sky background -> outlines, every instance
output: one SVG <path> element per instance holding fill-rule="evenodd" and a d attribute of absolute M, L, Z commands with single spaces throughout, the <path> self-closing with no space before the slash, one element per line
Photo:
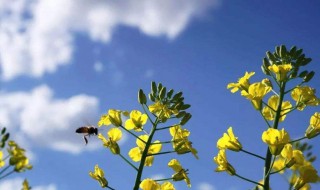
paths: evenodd
<path fill-rule="evenodd" d="M 135 178 L 135 172 L 118 157 L 111 154 L 109 150 L 102 148 L 101 143 L 97 138 L 91 137 L 86 147 L 80 135 L 74 133 L 75 129 L 86 124 L 96 124 L 102 114 L 112 108 L 124 110 L 142 109 L 137 101 L 137 91 L 141 88 L 148 94 L 151 81 L 161 82 L 168 87 L 184 93 L 186 103 L 193 105 L 189 110 L 193 117 L 185 127 L 192 132 L 190 138 L 201 159 L 197 160 L 190 154 L 177 157 L 185 168 L 189 169 L 192 186 L 194 190 L 237 190 L 250 189 L 254 185 L 223 173 L 216 173 L 213 158 L 217 153 L 216 142 L 229 127 L 233 125 L 234 131 L 245 149 L 264 156 L 266 151 L 266 146 L 261 140 L 261 134 L 266 128 L 264 121 L 254 109 L 249 101 L 237 94 L 232 94 L 226 87 L 228 83 L 235 82 L 247 71 L 255 71 L 256 75 L 252 77 L 251 82 L 261 81 L 264 77 L 260 68 L 265 51 L 274 51 L 275 46 L 285 44 L 288 48 L 294 45 L 303 49 L 306 56 L 314 59 L 306 68 L 317 72 L 310 86 L 320 88 L 320 51 L 320 2 L 315 0 L 305 1 L 293 1 L 179 0 L 130 0 L 126 1 L 96 0 L 89 1 L 81 0 L 0 0 L 0 107 L 0 124 L 7 127 L 13 136 L 28 152 L 35 169 L 25 173 L 11 176 L 0 182 L 0 189 L 17 190 L 21 188 L 22 179 L 27 178 L 34 190 L 71 190 L 100 189 L 98 183 L 89 177 L 88 172 L 93 170 L 95 163 L 103 168 L 110 185 L 116 189 L 131 189 Z M 236 153 L 227 151 L 228 159 L 240 175 L 259 181 L 262 177 L 264 163 L 243 153 Z M 308 107 L 305 111 L 291 113 L 280 126 L 287 129 L 293 139 L 302 136 L 309 123 L 309 117 L 320 108 Z M 168 177 L 172 175 L 171 169 L 167 167 L 168 161 L 175 155 L 155 157 L 154 167 L 145 169 L 144 177 Z M 127 135 L 121 142 L 121 150 L 124 155 L 132 148 L 136 146 L 134 139 Z M 287 185 L 283 177 L 275 175 L 271 177 L 273 189 L 287 189 Z M 319 137 L 308 142 L 314 145 L 313 152 L 319 152 Z M 176 182 L 176 189 L 188 189 L 184 182 Z M 167 133 L 162 133 L 159 138 L 170 138 Z M 320 169 L 320 161 L 316 160 L 315 167 Z M 314 189 L 320 188 L 314 184 Z"/>

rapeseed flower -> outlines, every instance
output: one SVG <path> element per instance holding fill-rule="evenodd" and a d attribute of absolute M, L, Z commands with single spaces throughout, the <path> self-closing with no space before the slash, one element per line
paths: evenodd
<path fill-rule="evenodd" d="M 117 145 L 117 141 L 121 140 L 122 136 L 122 133 L 120 129 L 116 128 L 113 128 L 108 131 L 108 139 L 107 139 L 100 133 L 99 132 L 98 137 L 101 141 L 102 140 L 104 146 L 110 149 L 110 151 L 114 154 L 119 154 L 120 152 L 120 148 L 118 144 Z"/>
<path fill-rule="evenodd" d="M 310 139 L 314 137 L 315 137 L 320 134 L 320 112 L 317 112 L 313 114 L 310 119 L 310 124 L 307 129 L 305 135 L 306 137 Z"/>
<path fill-rule="evenodd" d="M 102 188 L 108 187 L 108 182 L 104 176 L 104 172 L 101 168 L 100 169 L 98 165 L 95 165 L 94 172 L 91 172 L 90 170 L 89 174 L 92 178 L 98 181 Z"/>
<path fill-rule="evenodd" d="M 187 184 L 188 187 L 191 187 L 191 183 L 189 178 L 187 174 L 188 174 L 187 171 L 189 170 L 185 170 L 181 165 L 180 162 L 176 159 L 172 159 L 168 164 L 168 166 L 172 168 L 176 173 L 172 175 L 173 181 L 179 181 L 184 180 Z"/>
<path fill-rule="evenodd" d="M 292 65 L 290 64 L 276 65 L 274 64 L 270 66 L 267 68 L 271 71 L 276 74 L 276 79 L 278 82 L 282 82 L 287 80 L 288 79 L 287 74 L 289 72 L 292 70 Z"/>
<path fill-rule="evenodd" d="M 143 125 L 145 125 L 147 121 L 148 118 L 146 114 L 142 114 L 141 112 L 137 110 L 132 110 L 130 114 L 130 118 L 125 122 L 125 127 L 126 129 L 131 130 L 133 129 L 138 132 L 143 130 Z"/>
<path fill-rule="evenodd" d="M 138 137 L 141 138 L 136 140 L 137 147 L 131 149 L 128 154 L 129 154 L 129 156 L 134 162 L 138 162 L 141 160 L 143 152 L 146 146 L 146 143 L 144 142 L 147 142 L 149 137 L 148 135 L 142 135 Z M 161 141 L 158 141 L 158 140 L 153 143 L 158 143 L 160 144 L 151 144 L 148 150 L 148 156 L 145 161 L 145 166 L 152 166 L 154 158 L 155 157 L 151 154 L 155 154 L 160 152 L 162 147 L 162 144 L 159 143 Z M 139 140 L 142 139 L 143 141 Z"/>
<path fill-rule="evenodd" d="M 232 165 L 228 163 L 226 156 L 225 149 L 220 149 L 222 150 L 219 150 L 218 154 L 215 158 L 214 156 L 214 161 L 217 165 L 216 172 L 220 172 L 225 171 L 231 175 L 232 175 L 236 174 L 236 172 Z"/>
<path fill-rule="evenodd" d="M 192 147 L 192 142 L 190 142 L 188 138 L 190 134 L 190 132 L 186 129 L 181 128 L 181 125 L 175 125 L 171 127 L 170 128 L 169 130 L 172 137 L 172 144 L 174 149 L 178 154 L 182 154 L 190 152 L 198 159 L 197 152 L 197 150 Z"/>
<path fill-rule="evenodd" d="M 270 128 L 268 130 L 263 132 L 262 137 L 263 143 L 264 141 L 267 145 L 268 144 L 270 152 L 274 155 L 279 155 L 281 152 L 284 146 L 288 143 L 290 139 L 289 134 L 283 129 L 281 130 Z"/>
<path fill-rule="evenodd" d="M 217 141 L 217 147 L 220 149 L 227 149 L 235 151 L 237 151 L 237 152 L 242 149 L 242 145 L 241 144 L 238 140 L 238 137 L 235 137 L 234 133 L 233 132 L 232 127 L 229 127 L 226 134 L 225 132 L 222 137 Z"/>
<path fill-rule="evenodd" d="M 240 78 L 239 78 L 237 83 L 230 83 L 227 85 L 227 89 L 232 88 L 231 91 L 233 93 L 237 92 L 239 90 L 243 90 L 247 91 L 248 88 L 250 84 L 249 80 L 251 76 L 252 76 L 256 73 L 254 72 L 249 72 L 251 73 L 246 72 L 244 76 Z"/>
<path fill-rule="evenodd" d="M 241 93 L 241 95 L 245 97 L 251 101 L 255 109 L 260 110 L 262 107 L 262 100 L 263 98 L 267 93 L 271 91 L 271 87 L 269 86 L 267 86 L 261 82 L 257 82 L 250 85 L 247 91 L 246 90 L 242 90 Z"/>

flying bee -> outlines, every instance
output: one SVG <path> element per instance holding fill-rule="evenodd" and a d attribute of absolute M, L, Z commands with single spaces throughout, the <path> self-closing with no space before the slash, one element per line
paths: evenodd
<path fill-rule="evenodd" d="M 98 133 L 98 128 L 95 127 L 91 125 L 87 125 L 85 126 L 80 127 L 74 132 L 79 133 L 80 133 L 84 135 L 83 137 L 85 141 L 85 144 L 89 143 L 88 142 L 87 138 L 86 138 L 87 136 L 90 137 L 90 135 L 97 135 Z"/>

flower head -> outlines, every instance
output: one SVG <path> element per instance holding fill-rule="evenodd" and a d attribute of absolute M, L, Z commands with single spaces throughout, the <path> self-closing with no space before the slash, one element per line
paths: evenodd
<path fill-rule="evenodd" d="M 179 125 L 175 125 L 171 127 L 170 128 L 169 130 L 172 137 L 172 142 L 174 150 L 179 154 L 189 153 L 190 151 L 198 160 L 197 151 L 197 150 L 192 147 L 192 142 L 189 141 L 188 137 L 190 134 L 190 132 L 186 129 L 181 128 L 181 126 Z"/>
<path fill-rule="evenodd" d="M 268 101 L 268 106 L 265 106 L 262 111 L 263 116 L 268 120 L 274 120 L 276 114 L 277 106 L 278 108 L 279 97 L 275 95 L 274 95 L 270 97 Z M 281 112 L 280 114 L 281 116 L 279 120 L 281 122 L 286 118 L 286 114 L 291 110 L 292 106 L 290 102 L 289 101 L 285 101 L 284 103 L 283 101 L 281 108 Z"/>
<path fill-rule="evenodd" d="M 251 101 L 255 109 L 260 110 L 262 106 L 262 100 L 265 95 L 269 92 L 271 91 L 271 87 L 266 85 L 261 82 L 256 82 L 258 83 L 254 83 L 249 86 L 248 91 L 243 90 L 241 91 L 241 95 L 245 97 Z"/>
<path fill-rule="evenodd" d="M 314 183 L 318 182 L 320 178 L 319 177 L 317 171 L 311 164 L 312 163 L 306 162 L 306 164 L 300 167 L 299 168 L 299 175 L 300 175 L 297 179 L 294 185 L 295 189 L 299 189 L 305 185 L 305 184 L 310 183 Z"/>
<path fill-rule="evenodd" d="M 214 156 L 214 161 L 217 165 L 217 167 L 215 171 L 218 172 L 226 171 L 227 172 L 231 175 L 237 174 L 236 173 L 236 172 L 232 165 L 228 163 L 225 152 L 225 149 L 220 149 L 222 150 L 219 150 L 218 154 L 215 158 Z"/>
<path fill-rule="evenodd" d="M 249 80 L 251 76 L 252 76 L 256 73 L 254 72 L 249 72 L 251 73 L 246 72 L 244 76 L 240 78 L 239 78 L 237 83 L 230 83 L 227 85 L 227 89 L 232 88 L 231 91 L 233 93 L 237 92 L 239 90 L 243 90 L 247 91 L 248 88 L 250 84 Z"/>
<path fill-rule="evenodd" d="M 146 114 L 142 114 L 141 112 L 137 110 L 132 110 L 130 114 L 130 118 L 125 122 L 125 128 L 129 130 L 135 129 L 133 130 L 137 131 L 142 131 L 143 127 L 146 123 L 148 118 Z"/>
<path fill-rule="evenodd" d="M 319 98 L 316 97 L 315 93 L 316 93 L 315 89 L 312 88 L 308 86 L 297 86 L 291 93 L 291 95 L 292 99 L 296 101 L 296 105 L 298 106 L 298 110 L 302 111 L 306 106 L 316 106 L 320 104 L 320 102 Z"/>
<path fill-rule="evenodd" d="M 279 155 L 281 152 L 284 146 L 288 143 L 290 139 L 289 134 L 283 129 L 281 130 L 270 128 L 268 130 L 263 132 L 262 137 L 263 143 L 264 141 L 267 145 L 268 144 L 270 150 L 273 155 Z"/>
<path fill-rule="evenodd" d="M 235 151 L 238 151 L 243 148 L 242 147 L 241 143 L 239 142 L 237 136 L 236 138 L 233 132 L 232 127 L 228 127 L 230 128 L 226 131 L 229 133 L 224 133 L 222 137 L 217 141 L 217 147 L 220 149 L 227 149 Z"/>
<path fill-rule="evenodd" d="M 168 164 L 169 167 L 173 169 L 176 173 L 172 175 L 173 181 L 179 181 L 184 180 L 187 184 L 188 187 L 191 187 L 191 183 L 189 178 L 187 174 L 188 174 L 187 171 L 189 170 L 185 170 L 181 165 L 180 162 L 176 159 L 172 159 Z"/>
<path fill-rule="evenodd" d="M 22 186 L 22 190 L 31 190 L 31 186 L 30 188 L 28 181 L 25 179 L 23 182 Z"/>
<path fill-rule="evenodd" d="M 162 103 L 163 102 L 157 101 L 154 104 L 150 105 L 149 106 L 149 111 L 154 114 L 162 120 L 164 121 L 170 118 L 173 114 L 175 115 L 179 113 L 180 112 L 176 109 L 170 109 L 167 105 Z"/>
<path fill-rule="evenodd" d="M 133 148 L 129 151 L 129 156 L 133 161 L 138 162 L 141 160 L 143 151 L 144 151 L 146 144 L 145 142 L 147 142 L 149 137 L 148 135 L 142 135 L 138 137 L 141 138 L 136 140 L 137 147 Z M 146 166 L 152 166 L 154 158 L 155 157 L 151 155 L 154 154 L 161 152 L 162 144 L 151 144 L 148 150 L 148 155 L 150 155 L 146 158 L 145 165 Z M 153 143 L 159 143 L 160 141 L 159 142 L 158 140 Z M 142 139 L 143 141 L 139 140 Z"/>
<path fill-rule="evenodd" d="M 279 82 L 286 81 L 288 79 L 287 74 L 289 72 L 292 70 L 292 65 L 290 64 L 276 65 L 274 64 L 268 67 L 268 69 L 274 73 L 276 74 L 276 80 Z"/>
<path fill-rule="evenodd" d="M 13 141 L 9 141 L 8 143 L 9 147 L 8 151 L 10 155 L 10 157 L 9 164 L 16 167 L 13 169 L 17 172 L 22 172 L 28 169 L 28 170 L 32 169 L 32 165 L 29 164 L 29 160 L 25 155 L 25 150 L 23 149 L 17 144 Z"/>
<path fill-rule="evenodd" d="M 302 152 L 299 150 L 293 150 L 292 145 L 290 144 L 286 144 L 281 152 L 281 155 L 285 161 L 285 165 L 287 168 L 296 169 L 304 164 L 305 160 L 305 159 Z"/>
<path fill-rule="evenodd" d="M 89 174 L 92 178 L 98 181 L 102 188 L 108 187 L 108 182 L 104 176 L 104 172 L 101 168 L 100 169 L 98 165 L 95 165 L 94 172 L 91 172 L 90 170 Z"/>
<path fill-rule="evenodd" d="M 306 131 L 305 136 L 310 139 L 314 137 L 315 137 L 320 134 L 320 112 L 315 112 L 317 113 L 313 113 L 315 114 L 311 116 L 310 120 L 310 124 Z"/>
<path fill-rule="evenodd" d="M 161 185 L 155 181 L 149 178 L 145 179 L 140 183 L 140 188 L 143 190 L 175 190 L 175 189 L 172 183 L 169 182 L 165 182 L 162 184 Z"/>
<path fill-rule="evenodd" d="M 116 128 L 113 128 L 108 131 L 108 137 L 110 138 L 106 139 L 101 133 L 98 134 L 98 138 L 101 140 L 102 140 L 104 146 L 110 149 L 110 151 L 114 154 L 119 154 L 120 152 L 120 148 L 118 144 L 117 143 L 122 137 L 122 133 L 120 129 Z"/>
<path fill-rule="evenodd" d="M 113 109 L 109 109 L 107 114 L 102 115 L 98 123 L 98 126 L 101 127 L 102 125 L 106 125 L 107 126 L 112 124 L 117 127 L 121 126 L 122 124 L 121 113 L 125 115 L 126 113 L 122 111 Z"/>

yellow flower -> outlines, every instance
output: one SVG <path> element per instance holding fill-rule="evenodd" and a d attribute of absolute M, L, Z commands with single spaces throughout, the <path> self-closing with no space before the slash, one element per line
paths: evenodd
<path fill-rule="evenodd" d="M 108 114 L 106 114 L 102 115 L 98 123 L 98 126 L 101 127 L 103 125 L 107 126 L 112 124 L 117 127 L 121 126 L 122 124 L 121 113 L 126 114 L 119 110 L 111 109 L 109 111 L 108 109 Z"/>
<path fill-rule="evenodd" d="M 242 149 L 242 145 L 241 144 L 238 140 L 238 137 L 235 137 L 233 131 L 232 132 L 232 127 L 228 127 L 230 128 L 226 131 L 229 133 L 224 133 L 222 137 L 217 141 L 217 147 L 220 149 L 227 149 L 235 151 L 238 151 Z"/>
<path fill-rule="evenodd" d="M 320 100 L 316 97 L 315 92 L 316 94 L 315 89 L 312 88 L 307 86 L 297 86 L 291 93 L 291 95 L 292 99 L 296 101 L 296 105 L 299 107 L 297 109 L 301 111 L 307 106 L 316 106 L 320 104 Z"/>
<path fill-rule="evenodd" d="M 226 171 L 227 172 L 231 175 L 237 174 L 236 173 L 236 172 L 232 165 L 228 163 L 226 156 L 225 151 L 226 150 L 222 149 L 220 150 L 219 150 L 218 154 L 215 158 L 214 156 L 214 161 L 217 165 L 217 167 L 215 171 L 218 172 Z"/>
<path fill-rule="evenodd" d="M 175 189 L 172 183 L 168 182 L 166 182 L 160 185 L 160 184 L 153 180 L 149 178 L 145 179 L 140 183 L 140 188 L 143 190 L 175 190 Z"/>
<path fill-rule="evenodd" d="M 0 151 L 0 168 L 4 166 L 5 164 L 4 160 L 3 159 L 3 153 L 4 152 Z"/>
<path fill-rule="evenodd" d="M 146 114 L 142 114 L 141 112 L 137 110 L 132 110 L 130 114 L 130 119 L 128 119 L 125 123 L 125 128 L 129 130 L 135 129 L 133 130 L 137 131 L 142 131 L 143 127 L 146 123 L 148 118 Z"/>
<path fill-rule="evenodd" d="M 188 170 L 186 170 L 181 166 L 180 162 L 176 159 L 172 159 L 168 164 L 169 167 L 173 169 L 176 173 L 172 175 L 173 181 L 179 181 L 184 180 L 187 184 L 188 187 L 191 187 L 191 183 L 189 178 L 187 174 Z"/>
<path fill-rule="evenodd" d="M 160 188 L 160 184 L 159 184 L 155 181 L 151 179 L 147 178 L 148 179 L 144 179 L 140 184 L 140 188 L 143 190 L 159 190 Z"/>
<path fill-rule="evenodd" d="M 307 129 L 305 135 L 306 137 L 310 139 L 314 137 L 315 137 L 320 134 L 320 112 L 315 112 L 314 115 L 311 116 L 310 120 L 310 124 Z"/>
<path fill-rule="evenodd" d="M 241 91 L 241 95 L 245 97 L 251 101 L 255 109 L 260 110 L 262 106 L 262 100 L 265 95 L 269 92 L 271 91 L 271 87 L 264 84 L 260 82 L 256 82 L 258 83 L 254 83 L 249 86 L 248 91 L 243 90 Z"/>
<path fill-rule="evenodd" d="M 279 171 L 280 174 L 284 173 L 283 167 L 284 168 L 286 164 L 285 163 L 285 159 L 281 157 L 279 157 L 274 163 L 272 167 L 273 171 Z"/>
<path fill-rule="evenodd" d="M 175 125 L 171 127 L 170 128 L 169 130 L 172 137 L 172 142 L 174 150 L 179 154 L 189 153 L 190 151 L 198 160 L 197 151 L 197 150 L 192 147 L 192 142 L 189 141 L 188 137 L 190 134 L 190 132 L 186 129 L 182 129 L 180 125 Z"/>
<path fill-rule="evenodd" d="M 295 190 L 296 189 L 299 189 L 305 185 L 305 184 L 310 183 L 315 183 L 319 181 L 319 177 L 317 173 L 317 170 L 310 164 L 312 163 L 306 163 L 306 164 L 300 167 L 299 170 L 300 177 L 298 177 L 294 185 Z"/>
<path fill-rule="evenodd" d="M 22 172 L 28 169 L 28 170 L 32 169 L 32 165 L 29 164 L 29 160 L 25 155 L 25 150 L 23 149 L 17 144 L 13 141 L 9 141 L 8 143 L 9 147 L 8 151 L 10 155 L 9 164 L 16 167 L 13 169 L 17 172 Z"/>
<path fill-rule="evenodd" d="M 290 139 L 289 134 L 283 129 L 281 130 L 270 128 L 268 130 L 263 132 L 262 137 L 263 143 L 264 141 L 267 145 L 268 144 L 270 152 L 274 155 L 279 155 L 281 152 L 284 146 L 288 143 Z"/>
<path fill-rule="evenodd" d="M 101 141 L 102 140 L 104 146 L 110 149 L 110 151 L 114 154 L 119 154 L 120 152 L 120 148 L 116 141 L 119 141 L 122 137 L 122 133 L 120 129 L 116 128 L 113 128 L 108 131 L 108 140 L 100 133 L 99 132 L 98 137 Z"/>
<path fill-rule="evenodd" d="M 95 167 L 94 172 L 91 172 L 90 170 L 89 174 L 92 178 L 98 181 L 102 188 L 108 187 L 108 182 L 104 176 L 104 172 L 101 168 L 100 169 L 98 165 L 95 165 Z"/>
<path fill-rule="evenodd" d="M 164 190 L 175 190 L 175 188 L 173 184 L 169 182 L 163 182 L 165 183 L 161 184 L 161 188 L 159 189 Z"/>
<path fill-rule="evenodd" d="M 147 135 L 142 135 L 138 137 L 141 138 L 136 140 L 137 147 L 133 148 L 129 151 L 129 155 L 131 159 L 135 162 L 139 162 L 141 160 L 143 151 L 144 151 L 146 144 L 144 143 L 148 141 L 149 136 Z M 155 154 L 160 152 L 162 147 L 162 144 L 151 144 L 148 150 L 148 155 L 150 155 L 150 156 L 147 157 L 145 161 L 145 166 L 152 166 L 153 160 L 154 160 L 154 156 L 152 156 L 152 154 Z M 160 141 L 159 142 L 158 140 L 153 143 L 159 143 Z M 139 140 L 142 139 L 143 141 Z M 145 142 L 143 142 L 144 140 Z"/>
<path fill-rule="evenodd" d="M 302 152 L 299 150 L 293 150 L 292 145 L 290 144 L 286 144 L 281 152 L 281 156 L 285 159 L 285 165 L 287 168 L 296 169 L 304 164 L 305 160 L 305 159 Z"/>
<path fill-rule="evenodd" d="M 246 72 L 244 76 L 240 78 L 239 78 L 237 83 L 230 83 L 227 85 L 227 89 L 232 88 L 231 91 L 233 93 L 237 92 L 239 90 L 243 90 L 247 91 L 248 88 L 250 84 L 249 80 L 251 76 L 252 76 L 256 73 L 254 72 L 249 72 L 251 73 Z"/>
<path fill-rule="evenodd" d="M 268 101 L 268 106 L 265 106 L 262 111 L 263 116 L 268 120 L 274 120 L 276 114 L 277 106 L 278 108 L 279 97 L 275 95 L 274 95 L 270 97 Z M 291 110 L 292 106 L 290 102 L 288 101 L 284 102 L 283 101 L 281 108 L 281 114 L 280 112 L 281 117 L 279 119 L 280 123 L 281 122 L 286 118 L 286 114 Z"/>
<path fill-rule="evenodd" d="M 31 190 L 31 186 L 30 188 L 28 181 L 25 179 L 23 182 L 22 186 L 22 190 Z"/>
<path fill-rule="evenodd" d="M 276 65 L 274 64 L 268 67 L 268 69 L 274 73 L 276 74 L 276 80 L 280 82 L 285 81 L 288 79 L 287 74 L 287 73 L 291 71 L 292 67 L 291 64 Z"/>
<path fill-rule="evenodd" d="M 173 114 L 175 115 L 179 113 L 180 112 L 176 109 L 169 109 L 167 105 L 164 104 L 159 101 L 155 102 L 154 104 L 150 105 L 149 106 L 149 111 L 154 114 L 162 120 L 165 120 L 170 118 Z"/>

